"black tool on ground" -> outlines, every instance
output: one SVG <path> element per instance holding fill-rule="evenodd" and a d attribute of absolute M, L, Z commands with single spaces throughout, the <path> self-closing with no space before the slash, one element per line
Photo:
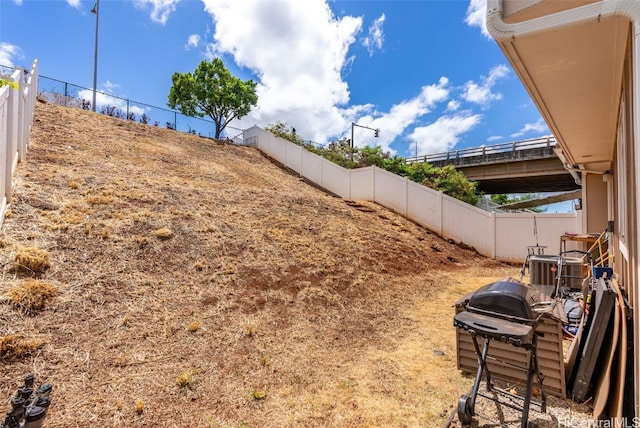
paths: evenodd
<path fill-rule="evenodd" d="M 51 400 L 50 394 L 52 390 L 52 384 L 43 384 L 34 392 L 34 386 L 35 378 L 33 374 L 28 374 L 24 379 L 24 385 L 18 388 L 17 392 L 11 400 L 11 409 L 7 411 L 5 419 L 0 428 L 42 428 Z"/>
<path fill-rule="evenodd" d="M 461 395 L 458 404 L 458 417 L 462 424 L 469 424 L 475 414 L 476 399 L 478 395 L 511 408 L 522 411 L 521 428 L 529 427 L 528 418 L 530 404 L 540 405 L 541 411 L 546 412 L 546 399 L 537 360 L 536 337 L 536 326 L 543 314 L 553 310 L 556 301 L 545 301 L 538 290 L 512 278 L 508 278 L 480 288 L 470 296 L 465 305 L 465 310 L 456 314 L 454 318 L 454 326 L 463 329 L 471 335 L 478 360 L 478 368 L 471 395 Z M 525 349 L 530 353 L 529 363 L 525 370 L 527 374 L 526 389 L 523 397 L 498 388 L 492 384 L 487 359 L 491 340 L 496 340 Z M 541 403 L 532 403 L 531 399 L 534 375 L 536 377 L 541 394 Z M 487 394 L 479 390 L 483 376 L 486 377 Z M 521 405 L 499 399 L 500 395 L 522 402 Z M 485 340 L 481 351 L 478 338 Z M 489 392 L 500 393 L 488 395 Z"/>

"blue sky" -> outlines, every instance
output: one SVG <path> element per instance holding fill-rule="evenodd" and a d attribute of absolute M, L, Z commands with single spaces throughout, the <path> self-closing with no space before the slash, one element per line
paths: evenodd
<path fill-rule="evenodd" d="M 257 81 L 259 104 L 250 115 L 230 125 L 242 129 L 256 124 L 263 127 L 278 121 L 291 125 L 306 140 L 324 143 L 351 134 L 351 122 L 380 129 L 379 139 L 370 130 L 355 128 L 355 145 L 378 145 L 394 154 L 409 156 L 537 137 L 550 134 L 537 109 L 495 42 L 489 37 L 484 26 L 485 0 L 408 0 L 378 1 L 350 0 L 101 0 L 99 18 L 98 89 L 117 96 L 165 108 L 173 72 L 193 72 L 202 60 L 220 57 L 236 77 Z M 90 11 L 96 0 L 0 0 L 0 65 L 29 66 L 37 57 L 41 75 L 89 88 L 93 85 L 93 65 L 96 19 Z"/>

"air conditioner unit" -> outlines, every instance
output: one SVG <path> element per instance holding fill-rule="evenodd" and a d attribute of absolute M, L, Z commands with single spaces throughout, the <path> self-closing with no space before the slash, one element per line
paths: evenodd
<path fill-rule="evenodd" d="M 537 255 L 529 257 L 529 283 L 532 285 L 556 285 L 557 281 L 557 275 L 556 277 L 558 262 L 558 256 Z"/>
<path fill-rule="evenodd" d="M 532 285 L 549 286 L 551 287 L 542 287 L 546 293 L 551 295 L 554 290 L 558 280 L 558 266 L 560 258 L 556 255 L 536 255 L 529 258 L 529 283 Z M 586 276 L 583 267 L 583 259 L 574 257 L 562 257 L 562 272 L 560 272 L 560 288 L 581 289 L 583 280 Z"/>

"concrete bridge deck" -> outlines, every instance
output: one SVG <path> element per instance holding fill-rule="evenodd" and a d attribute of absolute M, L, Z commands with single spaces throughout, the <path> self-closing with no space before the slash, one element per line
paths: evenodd
<path fill-rule="evenodd" d="M 453 165 L 459 170 L 463 172 L 468 179 L 478 182 L 478 189 L 488 194 L 497 194 L 553 192 L 577 190 L 581 187 L 564 167 L 563 163 L 555 153 L 556 139 L 552 136 L 501 144 L 456 150 L 448 152 L 405 158 L 406 163 L 427 162 L 435 166 Z"/>

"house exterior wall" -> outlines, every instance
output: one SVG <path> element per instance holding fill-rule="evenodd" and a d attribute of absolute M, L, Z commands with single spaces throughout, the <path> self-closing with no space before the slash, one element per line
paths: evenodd
<path fill-rule="evenodd" d="M 635 416 L 640 415 L 640 377 L 638 371 L 640 364 L 640 317 L 638 313 L 640 306 L 639 296 L 638 259 L 638 226 L 640 222 L 640 211 L 638 207 L 638 190 L 640 192 L 638 168 L 640 157 L 637 135 L 640 118 L 640 94 L 638 89 L 640 68 L 638 37 L 630 31 L 623 77 L 623 90 L 620 108 L 616 149 L 614 164 L 615 213 L 614 222 L 614 247 L 616 251 L 613 271 L 619 272 L 627 292 L 633 315 L 634 381 L 635 403 Z"/>
<path fill-rule="evenodd" d="M 607 227 L 608 205 L 607 184 L 604 180 L 602 174 L 584 174 L 582 177 L 582 190 L 583 194 L 582 201 L 582 207 L 584 212 L 583 219 L 584 224 L 583 229 L 588 232 L 603 232 Z"/>
<path fill-rule="evenodd" d="M 529 91 L 554 133 L 565 152 L 571 168 L 582 168 L 585 185 L 583 192 L 584 225 L 590 233 L 605 219 L 612 220 L 609 241 L 615 274 L 627 293 L 634 329 L 629 336 L 633 343 L 634 358 L 627 363 L 633 368 L 634 408 L 636 418 L 640 416 L 640 250 L 640 146 L 640 1 L 593 0 L 522 2 L 518 0 L 488 0 L 487 27 Z M 562 46 L 563 67 L 553 68 L 547 52 L 559 52 Z M 584 82 L 577 79 L 588 75 L 581 70 L 592 70 L 597 72 Z M 599 203 L 606 188 L 606 216 Z M 606 184 L 598 183 L 595 177 L 590 177 L 590 171 L 598 173 Z M 562 85 L 569 90 L 559 94 L 551 85 Z M 565 43 L 572 34 L 572 44 Z M 544 45 L 555 49 L 540 49 Z M 575 115 L 570 118 L 565 111 Z"/>

